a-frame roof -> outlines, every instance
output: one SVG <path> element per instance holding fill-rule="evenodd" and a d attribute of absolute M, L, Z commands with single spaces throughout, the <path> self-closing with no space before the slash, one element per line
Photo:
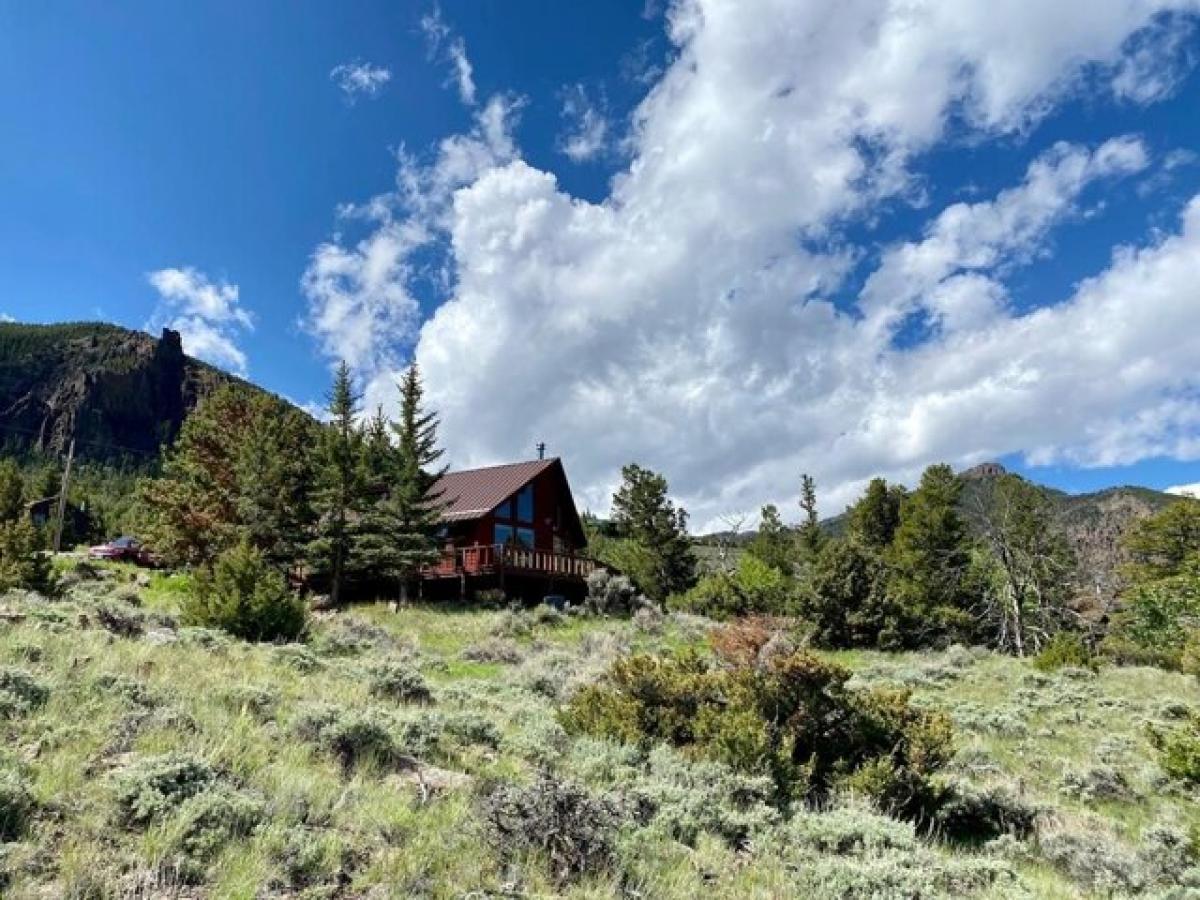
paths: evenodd
<path fill-rule="evenodd" d="M 475 469 L 446 472 L 432 488 L 444 506 L 441 517 L 444 522 L 457 522 L 474 520 L 485 516 L 539 475 L 552 467 L 558 470 L 564 495 L 563 499 L 569 515 L 568 527 L 574 532 L 580 545 L 585 541 L 583 531 L 560 458 L 527 461 Z"/>

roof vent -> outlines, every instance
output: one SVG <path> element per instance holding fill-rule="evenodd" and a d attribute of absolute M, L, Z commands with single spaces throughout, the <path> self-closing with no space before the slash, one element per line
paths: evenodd
<path fill-rule="evenodd" d="M 537 458 L 539 461 L 545 459 L 546 444 L 543 442 L 539 442 L 536 446 L 537 454 Z"/>

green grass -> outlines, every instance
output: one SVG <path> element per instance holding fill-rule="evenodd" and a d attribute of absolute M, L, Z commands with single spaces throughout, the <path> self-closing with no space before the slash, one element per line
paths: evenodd
<path fill-rule="evenodd" d="M 1169 703 L 1200 709 L 1200 689 L 1193 678 L 1147 669 L 1038 672 L 1027 662 L 960 648 L 937 654 L 838 653 L 832 655 L 856 672 L 854 684 L 905 686 L 919 704 L 943 709 L 956 720 L 957 755 L 949 775 L 981 787 L 1003 788 L 1044 810 L 1033 837 L 969 848 L 916 837 L 907 826 L 851 804 L 825 812 L 797 811 L 792 822 L 740 801 L 703 777 L 688 790 L 707 791 L 693 810 L 671 786 L 685 784 L 696 763 L 664 749 L 647 759 L 628 748 L 564 734 L 554 721 L 557 707 L 572 687 L 597 675 L 618 653 L 704 646 L 704 631 L 693 619 L 671 618 L 647 630 L 628 620 L 572 617 L 544 624 L 498 611 L 367 606 L 318 619 L 306 650 L 257 645 L 169 624 L 188 579 L 156 572 L 140 587 L 136 569 L 105 564 L 117 574 L 103 583 L 83 583 L 49 603 L 11 595 L 0 606 L 25 617 L 0 626 L 0 666 L 22 668 L 51 689 L 46 705 L 0 721 L 0 769 L 24 778 L 38 802 L 30 827 L 19 839 L 0 848 L 0 894 L 6 897 L 175 895 L 161 886 L 187 881 L 180 897 L 337 896 L 424 897 L 498 896 L 598 898 L 621 897 L 1080 897 L 1159 892 L 1150 829 L 1167 822 L 1183 831 L 1200 825 L 1195 796 L 1164 779 L 1147 736 L 1148 723 L 1170 721 Z M 544 858 L 509 857 L 488 839 L 479 799 L 498 778 L 528 782 L 542 765 L 612 798 L 673 797 L 652 814 L 625 812 L 612 868 L 569 883 L 555 882 Z M 166 753 L 200 759 L 218 774 L 222 789 L 262 810 L 250 831 L 224 840 L 217 829 L 208 852 L 186 851 L 190 821 L 183 806 L 145 828 L 128 827 L 115 804 L 121 774 Z M 369 759 L 346 769 L 329 750 L 296 732 L 299 718 L 323 703 L 348 712 L 381 716 L 397 733 L 426 735 L 420 758 L 434 775 L 464 776 L 424 789 L 405 768 Z M 391 657 L 418 666 L 436 696 L 429 708 L 370 697 L 365 673 L 371 664 Z M 143 615 L 157 617 L 154 636 L 121 638 L 101 629 L 91 611 L 107 594 L 137 586 Z M 738 847 L 699 826 L 689 844 L 679 843 L 678 822 L 696 823 L 713 812 L 775 818 Z M 1089 798 L 1063 789 L 1100 766 L 1119 772 L 1130 789 L 1124 796 Z M 511 641 L 522 659 L 515 663 L 464 660 L 463 651 L 488 640 Z M 474 715 L 490 723 L 500 738 L 495 745 L 452 734 L 451 719 Z M 827 830 L 849 849 L 830 853 L 805 842 Z M 897 843 L 859 845 L 846 834 L 888 834 L 899 828 Z"/>

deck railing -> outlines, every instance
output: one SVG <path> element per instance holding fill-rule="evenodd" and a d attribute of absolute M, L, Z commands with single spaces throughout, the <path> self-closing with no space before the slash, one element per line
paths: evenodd
<path fill-rule="evenodd" d="M 528 548 L 516 545 L 490 544 L 445 549 L 440 560 L 422 570 L 427 577 L 492 574 L 504 571 L 570 578 L 585 578 L 597 568 L 597 563 L 589 558 L 572 554 Z"/>

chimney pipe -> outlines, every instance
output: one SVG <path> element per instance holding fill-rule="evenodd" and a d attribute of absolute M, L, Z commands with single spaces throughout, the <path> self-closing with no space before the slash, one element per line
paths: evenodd
<path fill-rule="evenodd" d="M 544 442 L 540 442 L 536 445 L 537 453 L 537 457 L 539 461 L 544 460 L 545 456 L 546 445 Z"/>

